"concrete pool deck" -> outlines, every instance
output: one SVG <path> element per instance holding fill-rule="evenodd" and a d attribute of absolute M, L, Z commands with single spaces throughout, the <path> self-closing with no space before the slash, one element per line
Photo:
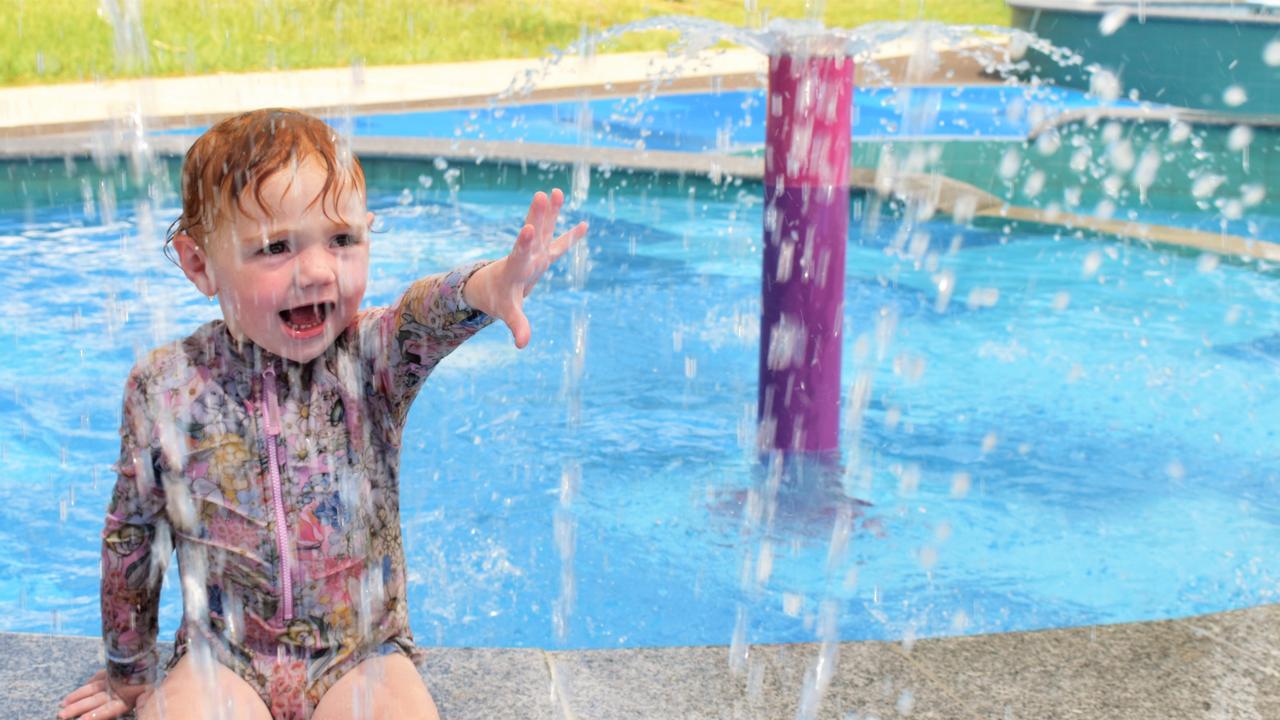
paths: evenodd
<path fill-rule="evenodd" d="M 881 718 L 1015 718 L 1031 720 L 1090 718 L 1280 718 L 1280 606 L 1264 606 L 1178 620 L 917 641 L 913 643 L 843 642 L 817 717 L 839 720 Z M 447 720 L 475 718 L 693 719 L 795 718 L 808 671 L 821 655 L 817 644 L 752 647 L 744 673 L 730 671 L 728 647 L 582 651 L 519 649 L 434 649 L 421 669 Z M 261 105 L 291 105 L 315 110 L 345 107 L 366 112 L 475 105 L 510 87 L 520 71 L 538 70 L 538 64 L 369 68 L 0 89 L 0 156 L 63 155 L 89 131 L 104 126 L 125 127 L 134 112 L 163 124 L 196 122 Z M 0 633 L 0 710 L 15 718 L 51 718 L 58 699 L 101 666 L 101 642 L 95 639 Z M 631 92 L 653 81 L 649 73 L 662 57 L 633 55 L 598 59 L 592 80 L 543 81 L 527 100 L 574 97 L 588 86 Z M 702 89 L 714 83 L 759 83 L 763 59 L 727 54 L 700 70 L 684 89 Z M 683 158 L 631 153 L 628 158 L 599 155 L 599 162 L 649 162 L 652 168 L 710 172 L 709 162 L 743 177 L 755 173 L 749 159 Z M 356 152 L 393 155 L 411 150 L 403 140 L 384 148 L 371 141 Z M 980 73 L 964 63 L 948 80 L 980 79 Z M 998 204 L 973 208 L 1017 219 Z M 1274 245 L 1253 243 L 1241 248 L 1261 248 L 1273 260 Z M 443 150 L 427 144 L 417 150 L 425 157 Z M 480 147 L 485 156 L 497 157 L 504 148 Z M 451 149 L 466 154 L 478 146 Z M 524 158 L 538 150 L 525 145 Z M 1204 248 L 1229 253 L 1232 247 Z"/>
<path fill-rule="evenodd" d="M 915 641 L 911 646 L 887 642 L 840 643 L 829 683 L 815 717 L 833 720 L 863 720 L 908 717 L 929 720 L 1160 720 L 1267 719 L 1280 717 L 1280 606 L 1273 605 L 1175 620 Z M 446 720 L 743 720 L 796 718 L 807 679 L 823 648 L 817 644 L 751 646 L 744 672 L 730 670 L 728 647 L 679 647 L 620 650 L 548 651 L 533 649 L 432 649 L 420 670 Z M 0 633 L 0 714 L 19 720 L 52 717 L 58 699 L 101 666 L 101 642 L 96 639 Z"/>

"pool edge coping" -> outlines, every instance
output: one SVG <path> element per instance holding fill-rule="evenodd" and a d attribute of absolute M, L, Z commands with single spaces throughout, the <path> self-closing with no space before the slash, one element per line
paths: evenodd
<path fill-rule="evenodd" d="M 1232 710 L 1273 718 L 1280 709 L 1280 676 L 1265 663 L 1280 654 L 1280 605 L 1262 605 L 1175 619 L 902 641 L 776 644 L 588 650 L 557 650 L 509 648 L 427 648 L 427 659 L 419 668 L 446 718 L 578 718 L 585 720 L 633 718 L 747 718 L 796 716 L 808 678 L 827 678 L 819 717 L 897 716 L 905 705 L 913 718 L 1023 717 L 1088 718 L 1101 717 L 1189 719 Z M 100 639 L 0 632 L 0 707 L 12 717 L 48 717 L 51 704 L 100 665 Z M 736 670 L 730 654 L 740 659 Z"/>

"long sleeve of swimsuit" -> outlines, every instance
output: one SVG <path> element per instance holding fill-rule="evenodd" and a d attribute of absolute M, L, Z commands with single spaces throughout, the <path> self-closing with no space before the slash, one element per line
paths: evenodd
<path fill-rule="evenodd" d="M 369 328 L 361 335 L 375 343 L 373 366 L 378 387 L 386 395 L 395 426 L 402 427 L 410 405 L 423 382 L 437 364 L 464 341 L 492 322 L 490 317 L 468 306 L 463 297 L 463 286 L 471 275 L 487 263 L 483 262 L 461 267 L 450 272 L 426 277 L 413 283 L 394 306 L 364 317 L 363 322 L 376 323 L 376 328 Z"/>
<path fill-rule="evenodd" d="M 165 520 L 165 494 L 161 484 L 160 455 L 155 443 L 145 395 L 145 383 L 134 370 L 126 384 L 122 414 L 120 458 L 116 464 L 117 479 L 107 512 L 103 536 L 101 568 L 101 610 L 108 675 L 115 682 L 132 685 L 154 681 L 157 667 L 156 643 L 160 588 L 170 548 L 168 524 Z M 164 535 L 160 542 L 155 542 L 158 534 Z"/>

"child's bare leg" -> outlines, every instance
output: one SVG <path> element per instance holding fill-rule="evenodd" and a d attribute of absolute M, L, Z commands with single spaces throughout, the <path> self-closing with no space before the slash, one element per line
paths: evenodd
<path fill-rule="evenodd" d="M 231 670 L 218 662 L 210 660 L 213 669 L 212 687 L 207 673 L 203 674 L 198 671 L 192 655 L 188 653 L 181 658 L 176 666 L 168 673 L 150 698 L 137 712 L 138 720 L 236 720 L 270 720 L 270 714 L 262 700 L 249 684 Z M 220 715 L 220 708 L 229 708 Z"/>
<path fill-rule="evenodd" d="M 405 655 L 396 654 L 368 658 L 340 678 L 321 698 L 312 720 L 378 720 L 391 719 L 438 720 L 439 716 L 433 700 L 413 663 Z"/>

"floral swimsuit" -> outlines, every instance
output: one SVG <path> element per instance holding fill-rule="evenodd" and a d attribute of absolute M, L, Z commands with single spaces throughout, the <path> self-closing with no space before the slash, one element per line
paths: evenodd
<path fill-rule="evenodd" d="M 109 676 L 125 685 L 156 681 L 159 587 L 172 549 L 177 549 L 185 610 L 170 668 L 190 649 L 207 647 L 213 658 L 238 674 L 258 692 L 275 718 L 308 718 L 323 694 L 344 674 L 369 657 L 397 651 L 420 661 L 408 623 L 404 559 L 399 516 L 399 450 L 407 411 L 421 384 L 437 362 L 492 320 L 464 304 L 461 287 L 479 264 L 415 282 L 395 307 L 364 310 L 324 354 L 305 365 L 282 359 L 248 342 L 236 342 L 222 321 L 209 322 L 187 338 L 155 350 L 132 371 L 125 387 L 118 478 L 107 514 L 102 557 L 102 615 Z"/>

